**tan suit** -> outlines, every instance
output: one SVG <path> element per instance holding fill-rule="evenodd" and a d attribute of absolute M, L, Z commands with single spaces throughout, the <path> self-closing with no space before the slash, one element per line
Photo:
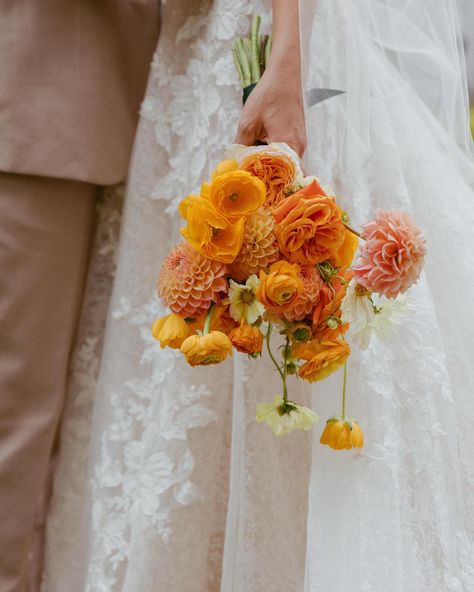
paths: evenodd
<path fill-rule="evenodd" d="M 125 180 L 139 109 L 159 31 L 159 1 L 151 0 L 1 0 L 0 5 L 0 592 L 39 591 L 37 576 L 39 555 L 31 562 L 35 529 L 43 518 L 37 514 L 47 489 L 47 476 L 66 388 L 67 368 L 79 314 L 86 270 L 97 187 Z"/>

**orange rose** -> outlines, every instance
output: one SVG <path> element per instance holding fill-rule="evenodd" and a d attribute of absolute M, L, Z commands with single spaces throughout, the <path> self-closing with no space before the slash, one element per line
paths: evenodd
<path fill-rule="evenodd" d="M 211 185 L 209 198 L 215 209 L 227 218 L 239 218 L 256 212 L 263 204 L 265 200 L 265 187 L 262 181 L 245 171 L 241 170 L 235 170 L 216 176 Z"/>
<path fill-rule="evenodd" d="M 155 339 L 159 341 L 162 349 L 167 346 L 174 349 L 179 349 L 185 339 L 191 335 L 194 331 L 192 324 L 188 324 L 182 316 L 172 313 L 164 317 L 155 320 L 152 327 L 152 334 Z"/>
<path fill-rule="evenodd" d="M 243 240 L 244 218 L 231 221 L 216 211 L 207 199 L 190 195 L 182 203 L 180 210 L 181 215 L 187 220 L 187 227 L 180 231 L 192 247 L 208 259 L 226 263 L 233 262 L 240 250 Z"/>
<path fill-rule="evenodd" d="M 298 263 L 311 265 L 325 261 L 337 253 L 344 241 L 344 229 L 340 210 L 336 204 L 334 198 L 317 194 L 319 186 L 315 180 L 311 184 L 282 201 L 273 211 L 276 222 L 275 232 L 281 252 L 290 260 Z"/>
<path fill-rule="evenodd" d="M 270 207 L 277 206 L 285 196 L 285 192 L 292 187 L 295 176 L 295 165 L 291 158 L 283 154 L 255 153 L 246 158 L 242 164 L 242 168 L 263 181 L 266 188 L 266 197 L 265 206 Z"/>
<path fill-rule="evenodd" d="M 344 231 L 344 240 L 339 249 L 329 261 L 334 268 L 347 268 L 351 265 L 358 247 L 358 238 L 356 235 L 345 228 Z"/>
<path fill-rule="evenodd" d="M 350 354 L 350 347 L 345 341 L 320 341 L 313 340 L 294 347 L 292 351 L 292 356 L 299 359 L 308 360 L 299 368 L 299 376 L 305 380 L 312 382 L 322 380 L 326 378 L 341 367 L 346 361 Z"/>
<path fill-rule="evenodd" d="M 263 336 L 260 330 L 256 327 L 251 326 L 245 323 L 234 329 L 229 333 L 229 337 L 235 349 L 240 352 L 252 355 L 256 355 L 261 353 L 263 345 Z"/>
<path fill-rule="evenodd" d="M 291 307 L 302 291 L 303 287 L 302 281 L 298 274 L 301 268 L 296 264 L 291 264 L 285 261 L 278 261 L 270 266 L 269 274 L 262 271 L 260 273 L 260 283 L 256 291 L 257 298 L 265 307 L 269 311 L 278 314 Z"/>
<path fill-rule="evenodd" d="M 223 333 L 219 331 L 212 331 L 204 336 L 192 335 L 186 339 L 181 345 L 180 350 L 185 356 L 190 366 L 217 364 L 224 360 L 228 355 L 232 355 L 232 344 L 227 336 Z"/>

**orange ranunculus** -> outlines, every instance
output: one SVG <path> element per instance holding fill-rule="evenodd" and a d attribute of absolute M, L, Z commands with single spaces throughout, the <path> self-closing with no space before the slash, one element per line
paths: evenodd
<path fill-rule="evenodd" d="M 285 196 L 286 192 L 292 187 L 295 176 L 295 165 L 293 161 L 289 156 L 282 154 L 261 153 L 257 152 L 247 157 L 242 164 L 242 168 L 262 180 L 266 188 L 266 197 L 265 206 L 272 207 L 278 205 Z"/>
<path fill-rule="evenodd" d="M 185 356 L 188 362 L 191 366 L 206 365 L 219 363 L 225 359 L 228 355 L 232 355 L 232 344 L 227 335 L 219 331 L 212 331 L 204 335 L 192 335 L 186 339 L 181 345 L 180 350 Z"/>
<path fill-rule="evenodd" d="M 243 323 L 234 329 L 229 333 L 229 337 L 235 349 L 240 352 L 252 355 L 256 355 L 261 353 L 263 345 L 263 336 L 260 330 L 256 327 L 251 326 L 245 323 Z"/>
<path fill-rule="evenodd" d="M 315 327 L 326 321 L 329 316 L 337 315 L 339 308 L 346 293 L 347 285 L 353 276 L 353 272 L 348 270 L 341 270 L 338 274 L 330 279 L 330 285 L 327 283 L 324 284 L 320 292 L 320 297 L 313 311 L 312 320 Z"/>
<path fill-rule="evenodd" d="M 232 172 L 239 169 L 238 161 L 230 159 L 231 160 L 225 160 L 220 162 L 216 167 L 211 176 L 211 178 L 213 181 L 216 177 L 229 172 Z"/>
<path fill-rule="evenodd" d="M 346 361 L 350 354 L 350 346 L 344 341 L 321 341 L 313 340 L 294 347 L 292 351 L 292 356 L 296 358 L 306 360 L 306 363 L 301 366 L 299 370 L 299 376 L 307 381 L 312 382 L 322 380 L 326 378 L 341 367 Z"/>
<path fill-rule="evenodd" d="M 187 221 L 187 227 L 181 230 L 182 234 L 193 248 L 208 259 L 226 263 L 232 263 L 241 249 L 243 238 L 244 218 L 231 221 L 216 211 L 207 199 L 193 196 L 189 196 L 184 200 L 185 204 L 179 211 Z"/>
<path fill-rule="evenodd" d="M 328 260 L 334 268 L 347 268 L 351 265 L 358 247 L 358 238 L 356 235 L 345 228 L 344 231 L 344 240 L 338 251 Z"/>
<path fill-rule="evenodd" d="M 192 324 L 187 323 L 183 317 L 175 313 L 171 313 L 154 321 L 152 328 L 152 334 L 155 339 L 159 341 L 162 349 L 168 346 L 169 347 L 175 349 L 179 349 L 185 339 L 191 335 L 194 331 Z"/>
<path fill-rule="evenodd" d="M 265 200 L 265 187 L 262 181 L 245 171 L 241 170 L 235 170 L 216 176 L 211 185 L 209 198 L 215 209 L 224 216 L 228 218 L 238 218 L 249 215 L 257 211 L 263 204 Z"/>
<path fill-rule="evenodd" d="M 256 291 L 257 298 L 265 307 L 268 311 L 279 314 L 291 307 L 302 291 L 303 287 L 303 283 L 298 274 L 300 269 L 299 265 L 295 264 L 291 264 L 285 261 L 278 261 L 270 266 L 269 274 L 260 271 L 260 283 Z"/>
<path fill-rule="evenodd" d="M 322 262 L 332 257 L 337 253 L 344 241 L 344 229 L 340 210 L 336 203 L 334 198 L 317 194 L 319 186 L 314 180 L 311 184 L 284 200 L 273 211 L 276 222 L 275 232 L 281 252 L 290 260 L 298 263 L 311 265 Z"/>

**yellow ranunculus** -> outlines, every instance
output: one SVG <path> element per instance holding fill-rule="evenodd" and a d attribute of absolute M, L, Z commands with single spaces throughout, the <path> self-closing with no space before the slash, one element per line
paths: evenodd
<path fill-rule="evenodd" d="M 227 218 L 237 218 L 249 215 L 257 211 L 264 203 L 266 196 L 266 191 L 265 186 L 261 180 L 245 171 L 239 170 L 234 170 L 220 175 L 216 177 L 211 184 L 210 193 L 210 200 L 216 210 Z"/>
<path fill-rule="evenodd" d="M 358 247 L 358 239 L 355 234 L 346 229 L 345 228 L 344 242 L 333 257 L 329 261 L 334 268 L 349 268 L 351 265 Z"/>
<path fill-rule="evenodd" d="M 154 321 L 152 328 L 152 334 L 154 338 L 160 342 L 161 348 L 168 347 L 175 349 L 179 349 L 185 339 L 189 337 L 195 329 L 183 319 L 179 314 L 172 313 Z"/>
<path fill-rule="evenodd" d="M 285 261 L 279 261 L 271 265 L 271 266 L 268 274 L 262 271 L 260 273 L 260 284 L 257 288 L 256 293 L 258 298 L 268 311 L 279 314 L 290 307 L 299 296 L 303 289 L 303 284 L 301 279 L 298 274 L 300 268 L 298 264 L 291 264 Z"/>
<path fill-rule="evenodd" d="M 188 196 L 184 198 L 179 202 L 178 206 L 178 210 L 182 218 L 187 219 L 188 210 L 192 204 L 193 204 L 196 199 L 199 199 L 199 197 L 194 195 L 188 195 Z"/>
<path fill-rule="evenodd" d="M 210 187 L 211 187 L 210 183 L 207 182 L 203 182 L 201 185 L 201 189 L 200 193 L 201 197 L 208 199 L 209 199 L 210 193 Z"/>
<path fill-rule="evenodd" d="M 239 166 L 237 160 L 224 160 L 219 163 L 212 174 L 211 179 L 214 181 L 217 177 L 226 173 L 234 171 L 239 169 Z"/>
<path fill-rule="evenodd" d="M 338 417 L 333 417 L 328 420 L 320 439 L 320 443 L 328 446 L 336 450 L 350 449 L 355 448 L 362 448 L 364 443 L 364 438 L 363 433 L 358 423 L 354 420 L 344 420 Z"/>
<path fill-rule="evenodd" d="M 242 247 L 244 224 L 244 218 L 231 221 L 216 211 L 207 199 L 191 196 L 183 200 L 184 205 L 180 206 L 180 213 L 187 221 L 187 227 L 181 230 L 182 234 L 193 248 L 202 254 L 206 258 L 224 263 L 232 263 Z"/>
<path fill-rule="evenodd" d="M 321 341 L 313 340 L 306 343 L 303 343 L 293 348 L 292 353 L 293 357 L 306 360 L 306 363 L 301 366 L 299 370 L 299 376 L 305 380 L 313 382 L 325 379 L 331 374 L 343 366 L 350 354 L 350 347 L 345 341 L 333 340 L 325 340 Z"/>
<path fill-rule="evenodd" d="M 185 340 L 181 345 L 180 350 L 185 356 L 188 362 L 192 366 L 216 364 L 224 360 L 228 355 L 232 355 L 232 344 L 229 338 L 223 333 L 219 331 L 212 331 L 202 336 L 198 335 L 192 335 Z"/>

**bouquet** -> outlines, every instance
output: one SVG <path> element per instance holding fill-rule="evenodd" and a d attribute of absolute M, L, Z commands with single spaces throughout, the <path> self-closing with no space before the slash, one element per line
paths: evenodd
<path fill-rule="evenodd" d="M 347 337 L 362 349 L 366 349 L 373 334 L 385 340 L 409 307 L 405 293 L 417 280 L 422 270 L 426 248 L 422 232 L 407 213 L 396 211 L 380 211 L 358 232 L 351 227 L 349 216 L 316 176 L 304 176 L 296 153 L 285 144 L 274 144 L 249 147 L 238 145 L 231 146 L 198 194 L 185 197 L 178 207 L 185 224 L 181 231 L 183 239 L 169 254 L 163 263 L 158 281 L 158 295 L 172 312 L 154 322 L 152 331 L 161 346 L 179 349 L 191 367 L 222 363 L 236 351 L 258 361 L 265 349 L 281 379 L 281 391 L 272 402 L 258 403 L 255 420 L 268 424 L 277 437 L 297 429 L 309 430 L 319 418 L 313 410 L 299 404 L 290 397 L 289 378 L 295 377 L 312 383 L 323 380 L 343 368 L 342 412 L 328 419 L 320 441 L 337 450 L 363 447 L 363 434 L 358 422 L 346 414 L 347 363 L 351 350 Z M 281 342 L 276 350 L 271 343 L 276 335 Z M 263 46 L 254 29 L 252 37 Z M 245 55 L 258 55 L 250 49 Z"/>

